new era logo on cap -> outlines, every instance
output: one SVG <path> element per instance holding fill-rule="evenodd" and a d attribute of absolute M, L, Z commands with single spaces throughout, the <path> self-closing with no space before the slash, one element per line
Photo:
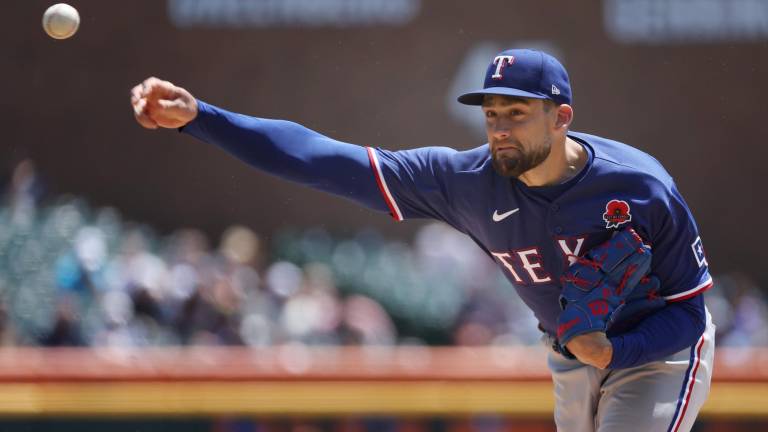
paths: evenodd
<path fill-rule="evenodd" d="M 482 105 L 484 95 L 490 94 L 542 99 L 549 99 L 559 104 L 572 104 L 572 98 L 568 75 L 562 64 L 552 56 L 543 52 L 529 49 L 512 49 L 501 52 L 493 58 L 486 72 L 483 89 L 461 95 L 457 101 L 469 105 Z"/>

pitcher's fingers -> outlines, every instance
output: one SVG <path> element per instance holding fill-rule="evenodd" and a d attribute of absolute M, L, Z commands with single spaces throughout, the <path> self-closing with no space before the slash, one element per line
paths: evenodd
<path fill-rule="evenodd" d="M 141 96 L 146 98 L 155 99 L 166 98 L 173 95 L 174 88 L 173 84 L 168 81 L 161 80 L 155 77 L 151 77 L 142 82 L 142 87 Z"/>
<path fill-rule="evenodd" d="M 158 129 L 158 125 L 152 120 L 148 117 L 144 115 L 138 115 L 140 116 L 135 116 L 136 119 L 139 124 L 143 127 L 149 129 Z"/>
<path fill-rule="evenodd" d="M 147 104 L 146 99 L 141 98 L 133 105 L 134 111 L 134 115 L 138 123 L 142 126 L 149 129 L 157 129 L 158 127 L 157 123 L 149 116 L 146 108 Z"/>
<path fill-rule="evenodd" d="M 142 126 L 148 129 L 158 129 L 158 126 L 156 122 L 155 122 L 147 116 L 145 115 L 136 115 L 135 117 L 138 123 Z"/>
<path fill-rule="evenodd" d="M 132 105 L 134 105 L 141 99 L 141 95 L 143 87 L 143 85 L 142 84 L 138 84 L 132 88 L 130 92 Z"/>

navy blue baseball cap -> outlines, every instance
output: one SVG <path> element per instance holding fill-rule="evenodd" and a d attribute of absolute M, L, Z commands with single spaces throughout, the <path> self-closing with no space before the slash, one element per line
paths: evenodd
<path fill-rule="evenodd" d="M 458 97 L 459 102 L 468 105 L 482 105 L 484 95 L 502 95 L 542 99 L 549 99 L 558 104 L 572 104 L 572 95 L 568 75 L 563 65 L 552 56 L 543 52 L 529 49 L 511 49 L 502 52 L 495 56 L 488 68 L 485 77 L 483 89 L 464 94 Z"/>

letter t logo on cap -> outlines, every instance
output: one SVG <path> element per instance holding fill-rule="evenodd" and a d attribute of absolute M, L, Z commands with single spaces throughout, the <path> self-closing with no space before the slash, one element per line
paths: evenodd
<path fill-rule="evenodd" d="M 502 69 L 506 66 L 511 65 L 514 61 L 514 56 L 506 55 L 501 55 L 495 57 L 493 64 L 497 65 L 496 66 L 495 72 L 492 76 L 493 79 L 502 79 Z"/>

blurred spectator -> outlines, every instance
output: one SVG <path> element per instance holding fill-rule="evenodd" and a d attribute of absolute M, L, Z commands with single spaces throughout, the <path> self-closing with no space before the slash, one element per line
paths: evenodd
<path fill-rule="evenodd" d="M 40 339 L 40 344 L 44 346 L 84 346 L 86 343 L 81 331 L 75 304 L 66 297 L 61 297 L 57 305 L 56 315 L 53 328 Z"/>
<path fill-rule="evenodd" d="M 13 171 L 10 184 L 7 193 L 8 204 L 11 214 L 11 222 L 15 225 L 21 225 L 30 224 L 34 218 L 38 201 L 42 198 L 44 190 L 40 177 L 38 176 L 34 162 L 29 159 L 24 159 L 17 165 Z"/>
<path fill-rule="evenodd" d="M 18 344 L 18 342 L 13 324 L 8 315 L 6 306 L 4 302 L 0 302 L 0 346 L 13 346 Z"/>
<path fill-rule="evenodd" d="M 280 318 L 280 322 L 290 340 L 310 344 L 339 344 L 338 332 L 341 319 L 341 307 L 337 291 L 330 270 L 324 264 L 313 263 L 306 266 L 303 273 L 303 277 L 298 290 L 294 290 L 285 301 Z"/>
<path fill-rule="evenodd" d="M 350 345 L 379 345 L 390 346 L 396 343 L 396 333 L 394 324 L 384 309 L 375 301 L 365 296 L 359 295 L 351 295 L 344 301 L 342 318 L 342 343 Z"/>
<path fill-rule="evenodd" d="M 250 229 L 239 226 L 232 226 L 224 232 L 218 253 L 215 257 L 204 254 L 206 242 L 201 232 L 188 231 L 178 239 L 180 248 L 177 252 L 177 262 L 173 270 L 176 280 L 185 286 L 180 290 L 174 290 L 176 299 L 185 299 L 176 317 L 175 326 L 182 342 L 186 344 L 240 345 L 246 343 L 242 334 L 242 325 L 243 305 L 249 305 L 248 300 L 259 293 L 260 278 L 254 266 L 258 262 L 260 251 L 259 239 Z"/>
<path fill-rule="evenodd" d="M 163 304 L 165 314 L 175 320 L 182 312 L 183 305 L 195 294 L 199 286 L 212 276 L 209 275 L 213 270 L 213 261 L 209 253 L 208 241 L 204 233 L 193 229 L 180 229 L 169 238 L 165 256 L 165 260 L 168 264 L 169 287 L 166 300 Z"/>
<path fill-rule="evenodd" d="M 149 235 L 144 229 L 137 227 L 131 227 L 125 234 L 122 240 L 119 253 L 111 259 L 106 269 L 106 288 L 112 290 L 119 290 L 132 291 L 138 288 L 146 289 L 152 297 L 161 301 L 169 290 L 167 284 L 169 278 L 166 264 L 162 259 L 150 250 Z"/>

